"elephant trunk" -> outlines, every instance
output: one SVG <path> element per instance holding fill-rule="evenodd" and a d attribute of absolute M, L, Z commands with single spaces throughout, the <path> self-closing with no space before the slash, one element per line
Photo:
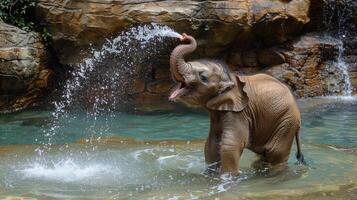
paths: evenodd
<path fill-rule="evenodd" d="M 181 40 L 181 41 L 185 41 L 187 40 L 191 43 L 187 44 L 182 44 L 176 47 L 171 54 L 170 59 L 170 70 L 173 77 L 176 81 L 182 82 L 186 81 L 184 77 L 191 71 L 191 65 L 186 62 L 185 63 L 184 56 L 192 52 L 196 49 L 197 45 L 196 40 L 191 36 L 189 36 L 185 34 L 183 34 Z"/>

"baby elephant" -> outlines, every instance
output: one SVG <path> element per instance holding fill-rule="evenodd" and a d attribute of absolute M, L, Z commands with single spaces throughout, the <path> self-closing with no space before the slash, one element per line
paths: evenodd
<path fill-rule="evenodd" d="M 234 174 L 239 174 L 239 161 L 244 148 L 247 148 L 260 155 L 263 161 L 274 165 L 287 162 L 294 138 L 296 139 L 297 149 L 297 158 L 301 164 L 304 162 L 299 139 L 300 119 L 300 112 L 293 96 L 287 86 L 283 84 L 276 79 L 268 75 L 260 74 L 249 76 L 242 76 L 232 73 L 225 64 L 217 61 L 204 59 L 189 62 L 185 62 L 184 56 L 194 51 L 197 46 L 195 39 L 191 36 L 182 33 L 180 40 L 184 43 L 176 47 L 173 51 L 170 58 L 170 68 L 173 79 L 179 84 L 170 95 L 169 99 L 173 101 L 177 100 L 190 106 L 206 108 L 210 114 L 210 131 L 205 146 L 205 157 L 206 163 L 210 166 L 215 166 L 210 169 L 215 170 L 220 168 L 222 172 L 230 172 Z"/>

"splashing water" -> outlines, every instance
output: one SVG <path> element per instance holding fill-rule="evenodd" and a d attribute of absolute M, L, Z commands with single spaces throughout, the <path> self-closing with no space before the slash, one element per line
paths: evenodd
<path fill-rule="evenodd" d="M 87 179 L 100 175 L 113 173 L 111 172 L 118 170 L 111 167 L 100 164 L 94 164 L 82 166 L 75 162 L 71 158 L 67 158 L 67 159 L 54 163 L 50 166 L 44 164 L 39 162 L 32 163 L 27 167 L 23 169 L 17 171 L 24 175 L 24 178 L 34 178 L 67 182 L 80 181 L 84 179 Z"/>
<path fill-rule="evenodd" d="M 80 109 L 84 109 L 87 113 L 88 119 L 93 120 L 93 124 L 85 131 L 91 133 L 96 125 L 97 116 L 105 114 L 109 118 L 114 115 L 114 111 L 118 110 L 120 105 L 126 106 L 127 104 L 124 94 L 130 87 L 131 79 L 143 73 L 142 66 L 150 65 L 150 59 L 168 49 L 166 48 L 164 38 L 179 38 L 181 35 L 174 31 L 169 27 L 156 24 L 151 24 L 131 28 L 126 31 L 121 33 L 113 39 L 107 39 L 100 50 L 92 50 L 91 56 L 87 58 L 81 63 L 71 72 L 71 76 L 66 82 L 60 100 L 54 102 L 55 110 L 52 114 L 53 120 L 50 127 L 44 128 L 44 134 L 48 142 L 43 145 L 47 148 L 54 142 L 53 137 L 58 131 L 60 124 L 60 118 L 68 120 L 77 117 L 69 110 Z M 107 126 L 99 127 L 100 131 L 106 132 L 109 122 Z M 41 153 L 43 152 L 40 148 L 36 150 Z"/>
<path fill-rule="evenodd" d="M 168 27 L 164 26 L 158 26 L 157 24 L 153 24 L 153 29 L 148 29 L 147 26 L 139 27 L 137 27 L 136 31 L 138 32 L 136 33 L 134 38 L 139 41 L 143 44 L 146 44 L 155 37 L 159 36 L 160 37 L 169 37 L 180 38 L 181 36 L 180 34 L 174 31 Z"/>

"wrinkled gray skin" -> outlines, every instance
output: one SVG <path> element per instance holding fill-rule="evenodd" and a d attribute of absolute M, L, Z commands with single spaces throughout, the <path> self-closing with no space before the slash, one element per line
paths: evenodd
<path fill-rule="evenodd" d="M 194 51 L 198 47 L 194 38 L 182 33 L 181 41 L 185 43 L 178 46 L 173 50 L 170 59 L 170 68 L 173 78 L 178 84 L 171 94 L 169 99 L 173 101 L 179 101 L 194 107 L 202 107 L 208 110 L 210 114 L 210 130 L 205 146 L 205 158 L 210 170 L 239 174 L 239 161 L 244 148 L 247 148 L 260 155 L 262 161 L 275 165 L 287 162 L 294 138 L 296 139 L 297 145 L 297 158 L 303 164 L 303 157 L 301 151 L 299 138 L 300 120 L 300 113 L 293 96 L 288 88 L 283 84 L 274 78 L 264 74 L 259 74 L 251 76 L 240 76 L 231 72 L 226 65 L 217 61 L 207 60 L 206 59 L 188 62 L 184 61 L 184 56 Z"/>

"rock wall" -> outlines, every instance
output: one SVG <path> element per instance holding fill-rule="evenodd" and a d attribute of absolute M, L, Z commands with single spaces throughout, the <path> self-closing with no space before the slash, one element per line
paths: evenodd
<path fill-rule="evenodd" d="M 201 46 L 199 54 L 203 56 L 216 56 L 227 50 L 235 47 L 245 49 L 257 45 L 271 45 L 284 42 L 300 33 L 303 25 L 309 22 L 309 0 L 292 0 L 288 1 L 274 0 L 207 1 L 193 0 L 174 1 L 170 0 L 163 1 L 149 0 L 92 0 L 88 1 L 74 0 L 40 0 L 36 12 L 39 22 L 47 27 L 53 36 L 54 46 L 62 64 L 72 64 L 80 61 L 90 44 L 102 44 L 103 40 L 133 25 L 154 22 L 167 25 L 179 32 L 186 32 L 197 37 Z"/>
<path fill-rule="evenodd" d="M 336 66 L 339 44 L 339 40 L 316 33 L 310 33 L 304 35 L 284 44 L 265 49 L 257 49 L 241 52 L 233 52 L 227 62 L 234 66 L 234 69 L 244 74 L 251 74 L 263 72 L 273 76 L 290 86 L 296 97 L 308 97 L 342 94 L 345 82 L 340 69 Z"/>
<path fill-rule="evenodd" d="M 75 64 L 81 61 L 87 54 L 90 44 L 94 46 L 100 46 L 106 38 L 110 37 L 134 25 L 154 22 L 167 25 L 179 32 L 186 32 L 197 37 L 199 48 L 193 57 L 219 57 L 223 59 L 228 52 L 241 51 L 258 47 L 267 47 L 283 43 L 295 37 L 301 33 L 303 26 L 309 22 L 309 12 L 310 0 L 279 1 L 275 0 L 209 1 L 192 1 L 186 0 L 182 1 L 126 0 L 104 1 L 96 0 L 86 1 L 72 0 L 68 1 L 60 0 L 40 0 L 36 12 L 37 20 L 50 31 L 53 37 L 54 48 L 61 64 Z M 174 106 L 167 101 L 167 95 L 173 85 L 168 68 L 168 54 L 158 59 L 149 66 L 144 66 L 151 76 L 138 76 L 133 82 L 127 93 L 130 102 L 134 102 L 135 107 L 140 110 L 170 109 Z M 249 58 L 245 59 L 249 63 Z"/>
<path fill-rule="evenodd" d="M 324 0 L 241 0 L 237 1 L 225 0 L 220 1 L 182 0 L 178 1 L 172 0 L 84 0 L 40 0 L 34 14 L 38 22 L 47 28 L 53 37 L 53 47 L 59 61 L 62 65 L 75 66 L 88 54 L 90 47 L 100 47 L 105 39 L 116 35 L 129 27 L 153 22 L 169 26 L 178 32 L 185 32 L 192 35 L 197 39 L 199 46 L 197 50 L 190 58 L 217 57 L 226 61 L 232 69 L 242 74 L 252 74 L 262 72 L 271 74 L 289 85 L 297 97 L 309 97 L 341 93 L 345 84 L 341 72 L 336 66 L 336 57 L 338 53 L 338 41 L 324 37 L 317 33 L 305 33 L 320 29 L 323 25 Z M 138 72 L 146 71 L 148 75 L 136 75 L 126 92 L 130 103 L 131 101 L 137 110 L 171 109 L 177 105 L 167 101 L 168 94 L 173 85 L 170 75 L 168 63 L 169 57 L 167 52 L 148 65 L 142 66 Z M 5 74 L 2 79 L 14 86 L 8 93 L 25 94 L 32 86 L 36 77 L 49 77 L 38 73 L 45 69 L 39 60 L 37 67 L 30 67 L 33 71 L 30 79 L 25 84 L 24 78 L 14 73 Z M 350 65 L 349 72 L 350 78 L 356 94 L 357 81 L 356 46 L 352 39 L 347 45 L 346 62 Z M 33 56 L 38 58 L 43 56 Z"/>
<path fill-rule="evenodd" d="M 331 95 L 341 93 L 345 84 L 341 71 L 335 64 L 335 59 L 338 53 L 338 40 L 331 38 L 322 36 L 319 34 L 307 34 L 294 41 L 282 49 L 281 53 L 284 57 L 285 63 L 278 65 L 271 66 L 266 72 L 276 77 L 289 85 L 296 95 L 298 97 L 309 97 Z"/>
<path fill-rule="evenodd" d="M 43 89 L 48 87 L 48 83 L 51 70 L 47 69 L 46 62 L 47 64 L 47 53 L 44 46 L 41 41 L 39 35 L 33 32 L 28 33 L 5 23 L 0 18 L 0 113 L 14 111 L 22 109 L 33 103 L 37 98 L 41 96 Z"/>

